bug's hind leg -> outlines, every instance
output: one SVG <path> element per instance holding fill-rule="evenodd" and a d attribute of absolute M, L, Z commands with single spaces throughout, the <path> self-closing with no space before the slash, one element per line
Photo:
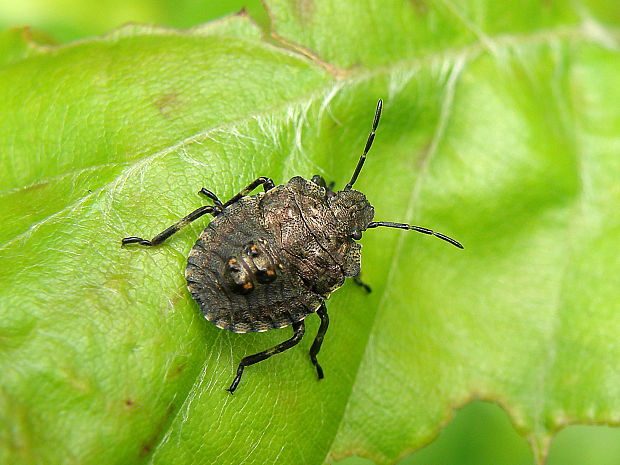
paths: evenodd
<path fill-rule="evenodd" d="M 264 360 L 274 355 L 282 352 L 294 346 L 300 342 L 305 332 L 305 326 L 303 320 L 292 324 L 294 335 L 289 339 L 271 348 L 253 355 L 247 356 L 242 359 L 238 367 L 236 375 L 231 385 L 227 390 L 232 394 L 234 393 L 239 383 L 243 373 L 244 367 L 249 366 Z"/>
<path fill-rule="evenodd" d="M 138 243 L 147 246 L 154 246 L 159 244 L 193 221 L 208 213 L 212 213 L 216 208 L 212 206 L 204 206 L 197 209 L 174 224 L 155 236 L 150 240 L 148 240 L 134 236 L 122 238 L 121 246 L 134 243 Z"/>
<path fill-rule="evenodd" d="M 324 302 L 317 311 L 317 313 L 321 320 L 320 326 L 318 330 L 317 334 L 313 343 L 310 350 L 310 358 L 315 367 L 316 367 L 318 378 L 321 379 L 324 377 L 323 371 L 317 360 L 316 356 L 320 350 L 325 334 L 328 328 L 329 323 L 329 319 L 326 307 Z"/>
<path fill-rule="evenodd" d="M 222 205 L 222 208 L 225 208 L 236 202 L 241 198 L 248 195 L 252 191 L 262 184 L 265 192 L 270 190 L 275 187 L 273 180 L 267 177 L 259 177 L 230 199 Z"/>
<path fill-rule="evenodd" d="M 372 291 L 371 287 L 367 284 L 363 282 L 359 275 L 359 274 L 353 277 L 353 281 L 359 286 L 364 288 L 367 292 L 367 293 L 371 293 Z"/>

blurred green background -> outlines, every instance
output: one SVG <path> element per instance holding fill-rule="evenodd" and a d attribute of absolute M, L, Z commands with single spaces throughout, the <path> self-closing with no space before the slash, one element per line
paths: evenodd
<path fill-rule="evenodd" d="M 102 34 L 125 23 L 132 22 L 169 26 L 176 28 L 187 28 L 241 10 L 244 6 L 249 14 L 263 27 L 268 27 L 269 19 L 259 0 L 234 0 L 222 1 L 192 0 L 101 0 L 97 2 L 88 2 L 81 0 L 3 0 L 0 4 L 0 29 L 27 25 L 51 36 L 58 42 L 62 43 Z M 457 411 L 452 422 L 446 426 L 437 439 L 427 447 L 408 456 L 401 461 L 401 465 L 426 464 L 453 464 L 464 465 L 505 464 L 516 465 L 533 463 L 533 458 L 526 440 L 514 430 L 505 412 L 497 405 L 480 401 L 475 401 Z M 560 432 L 552 442 L 548 463 L 552 465 L 589 464 L 620 464 L 620 429 L 597 426 L 571 426 Z M 369 460 L 354 457 L 341 461 L 338 465 L 373 465 Z"/>
<path fill-rule="evenodd" d="M 248 12 L 263 25 L 268 21 L 266 14 L 259 0 L 231 0 L 219 1 L 197 0 L 102 0 L 95 2 L 80 0 L 2 0 L 0 4 L 0 28 L 27 25 L 48 33 L 61 42 L 67 42 L 78 39 L 99 35 L 126 23 L 132 22 L 182 28 L 187 28 L 240 10 L 245 6 Z"/>

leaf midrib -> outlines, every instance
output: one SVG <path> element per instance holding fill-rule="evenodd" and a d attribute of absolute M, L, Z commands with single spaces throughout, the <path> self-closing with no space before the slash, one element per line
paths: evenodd
<path fill-rule="evenodd" d="M 457 81 L 461 74 L 467 60 L 462 56 L 460 60 L 455 62 L 449 76 L 447 78 L 439 117 L 427 156 L 424 159 L 410 193 L 406 212 L 404 217 L 407 222 L 413 217 L 416 200 L 419 196 L 421 185 L 430 165 L 436 154 L 439 145 L 445 132 L 446 125 L 450 115 Z M 371 336 L 377 320 L 377 315 L 383 310 L 391 288 L 391 283 L 398 271 L 398 258 L 403 247 L 406 235 L 400 233 L 391 259 L 384 289 L 370 323 L 367 342 Z M 347 400 L 341 419 L 325 457 L 323 463 L 327 463 L 335 440 L 347 415 L 353 393 L 363 362 L 367 356 L 369 344 L 366 343 L 362 355 L 359 360 Z"/>

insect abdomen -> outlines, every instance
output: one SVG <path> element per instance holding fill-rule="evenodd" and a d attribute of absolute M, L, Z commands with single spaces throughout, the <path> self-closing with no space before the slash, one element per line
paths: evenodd
<path fill-rule="evenodd" d="M 206 318 L 221 328 L 237 332 L 260 332 L 291 325 L 313 312 L 321 305 L 322 299 L 303 285 L 295 274 L 291 272 L 287 259 L 280 251 L 273 236 L 261 226 L 258 214 L 259 203 L 256 195 L 243 199 L 219 215 L 202 233 L 189 256 L 186 274 L 189 289 Z"/>

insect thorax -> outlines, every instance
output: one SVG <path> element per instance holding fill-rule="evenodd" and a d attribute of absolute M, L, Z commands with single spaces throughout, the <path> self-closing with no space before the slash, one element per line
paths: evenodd
<path fill-rule="evenodd" d="M 360 246 L 353 240 L 350 233 L 352 228 L 365 229 L 373 216 L 373 209 L 363 195 L 356 191 L 333 193 L 301 177 L 294 177 L 284 186 L 279 186 L 266 194 L 260 202 L 265 226 L 276 237 L 283 252 L 290 260 L 292 266 L 306 284 L 319 294 L 326 296 L 344 283 L 345 278 L 358 275 L 361 263 Z"/>

